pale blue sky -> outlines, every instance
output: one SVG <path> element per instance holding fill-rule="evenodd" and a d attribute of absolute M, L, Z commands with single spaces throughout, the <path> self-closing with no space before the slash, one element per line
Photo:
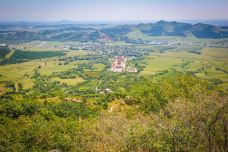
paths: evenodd
<path fill-rule="evenodd" d="M 228 19 L 228 0 L 0 0 L 0 19 L 5 20 L 59 20 L 66 19 L 64 20 L 87 21 L 119 21 L 123 20 L 127 21 L 140 20 L 158 20 L 162 19 L 167 20 L 175 20 L 198 19 Z"/>

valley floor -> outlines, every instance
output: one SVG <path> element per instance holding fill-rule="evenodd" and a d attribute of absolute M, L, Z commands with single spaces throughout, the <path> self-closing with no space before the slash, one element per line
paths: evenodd
<path fill-rule="evenodd" d="M 211 46 L 161 46 L 149 44 L 133 44 L 122 42 L 111 42 L 103 44 L 91 42 L 48 42 L 32 41 L 11 46 L 7 53 L 2 53 L 0 60 L 0 151 L 49 151 L 54 150 L 63 151 L 121 151 L 125 152 L 134 151 L 220 151 L 227 151 L 227 122 L 228 64 L 228 48 Z"/>

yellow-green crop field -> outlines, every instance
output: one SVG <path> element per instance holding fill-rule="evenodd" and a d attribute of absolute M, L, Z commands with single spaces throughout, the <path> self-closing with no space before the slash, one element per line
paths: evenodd
<path fill-rule="evenodd" d="M 218 79 L 222 81 L 221 87 L 227 89 L 228 83 L 228 48 L 203 48 L 200 53 L 193 53 L 184 48 L 183 49 L 177 48 L 179 49 L 173 49 L 162 53 L 159 51 L 151 52 L 150 55 L 143 57 L 142 63 L 146 66 L 138 75 L 145 76 L 149 76 L 154 75 L 165 70 L 174 69 L 178 71 L 195 72 L 196 76 L 208 79 Z M 26 62 L 14 64 L 9 64 L 0 66 L 0 82 L 5 81 L 10 81 L 22 83 L 24 88 L 31 88 L 33 85 L 32 75 L 33 75 L 35 69 L 42 75 L 48 76 L 55 72 L 63 72 L 73 68 L 77 68 L 79 64 L 91 62 L 88 60 L 76 60 L 64 65 L 64 61 L 60 61 L 58 57 L 53 57 L 51 58 L 46 58 L 28 61 Z M 100 72 L 104 69 L 105 65 L 100 63 L 98 64 L 93 64 L 94 70 L 85 69 L 85 74 L 90 77 L 97 78 Z M 58 77 L 51 78 L 52 80 L 69 85 L 76 85 L 84 81 L 81 77 L 78 76 L 74 79 L 62 79 Z M 60 49 L 52 49 L 39 47 L 32 47 L 43 44 L 47 44 L 44 42 L 36 42 L 36 41 L 29 44 L 24 45 L 27 46 L 29 51 L 38 51 L 51 50 L 56 51 Z M 83 50 L 65 50 L 66 54 L 63 58 L 71 57 L 88 55 L 87 54 L 91 52 Z M 109 45 L 126 45 L 121 42 L 116 42 Z M 60 42 L 54 42 L 47 45 L 60 45 Z M 152 46 L 145 46 L 145 48 L 150 48 L 156 50 L 156 47 Z M 12 51 L 5 57 L 11 56 L 14 51 Z M 129 33 L 133 36 L 138 33 Z M 143 46 L 139 46 L 143 48 Z"/>
<path fill-rule="evenodd" d="M 84 82 L 84 79 L 79 77 L 68 79 L 62 79 L 58 77 L 51 78 L 53 79 L 51 80 L 55 81 L 59 82 L 63 84 L 72 85 L 76 85 L 80 83 Z"/>
<path fill-rule="evenodd" d="M 226 48 L 203 48 L 201 54 L 193 53 L 188 52 L 184 50 L 180 52 L 172 51 L 161 53 L 157 52 L 153 52 L 143 60 L 144 66 L 145 64 L 145 69 L 139 74 L 144 76 L 153 75 L 154 75 L 164 70 L 174 69 L 178 70 L 182 70 L 184 69 L 180 66 L 186 62 L 187 62 L 185 69 L 187 71 L 197 72 L 196 75 L 203 78 L 210 79 L 219 79 L 223 81 L 225 83 L 220 86 L 227 89 L 228 79 L 228 49 Z"/>
<path fill-rule="evenodd" d="M 59 72 L 66 71 L 73 68 L 77 67 L 78 64 L 83 63 L 87 63 L 88 61 L 83 60 L 70 62 L 70 63 L 65 65 L 63 64 L 58 64 L 63 62 L 59 61 L 57 57 L 53 57 L 53 58 L 33 60 L 21 63 L 13 64 L 1 65 L 0 68 L 0 82 L 6 81 L 10 81 L 22 83 L 24 89 L 31 88 L 33 85 L 33 81 L 31 78 L 36 68 L 39 71 L 41 75 L 47 75 L 47 76 L 53 73 L 54 72 Z M 85 55 L 86 53 L 87 52 L 81 50 L 79 51 L 68 51 L 66 55 L 66 57 L 72 56 L 76 56 Z M 74 80 L 72 80 L 72 83 L 68 83 L 68 81 L 66 80 L 62 80 L 59 82 L 63 82 L 66 81 L 67 84 L 76 84 L 83 81 L 83 79 L 82 78 L 78 78 Z M 102 65 L 97 64 L 99 65 L 95 65 L 95 67 L 100 68 L 102 68 Z"/>

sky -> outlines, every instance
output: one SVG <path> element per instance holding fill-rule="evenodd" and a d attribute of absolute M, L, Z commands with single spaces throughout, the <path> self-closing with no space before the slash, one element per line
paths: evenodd
<path fill-rule="evenodd" d="M 37 20 L 42 21 L 51 20 L 49 21 L 58 20 L 87 21 L 137 21 L 162 20 L 189 20 L 206 19 L 204 20 L 213 19 L 228 19 L 228 0 L 0 0 L 0 20 Z"/>

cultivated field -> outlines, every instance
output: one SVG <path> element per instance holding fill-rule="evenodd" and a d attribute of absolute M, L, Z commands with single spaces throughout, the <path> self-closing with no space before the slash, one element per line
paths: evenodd
<path fill-rule="evenodd" d="M 19 83 L 22 83 L 24 89 L 32 88 L 33 84 L 33 80 L 32 77 L 35 71 L 38 71 L 41 75 L 46 76 L 48 76 L 55 72 L 62 72 L 77 67 L 77 65 L 82 63 L 86 63 L 89 61 L 84 60 L 69 62 L 71 63 L 64 65 L 63 61 L 59 61 L 59 57 L 54 57 L 50 58 L 38 59 L 20 63 L 14 64 L 12 64 L 0 65 L 0 82 L 7 81 L 11 81 Z M 73 84 L 75 85 L 81 82 L 84 82 L 82 78 L 79 77 L 75 79 L 69 79 L 64 80 L 56 78 L 53 80 L 58 80 L 59 82 L 69 84 Z M 65 57 L 80 56 L 87 54 L 85 51 L 78 50 L 76 51 L 68 51 Z M 48 48 L 43 49 L 45 50 L 40 50 L 40 48 L 38 48 L 32 49 L 28 51 L 41 51 L 48 50 Z M 12 50 L 6 57 L 7 58 L 8 58 L 13 55 L 13 51 Z M 100 69 L 103 66 L 98 64 L 94 66 Z"/>
<path fill-rule="evenodd" d="M 32 77 L 35 71 L 39 72 L 42 76 L 46 76 L 52 78 L 49 80 L 55 81 L 69 85 L 77 85 L 86 81 L 81 77 L 84 76 L 89 77 L 93 79 L 97 79 L 106 65 L 99 63 L 99 60 L 73 60 L 68 63 L 68 59 L 74 57 L 85 57 L 93 52 L 90 50 L 71 50 L 67 47 L 71 45 L 82 46 L 87 46 L 98 47 L 90 43 L 68 42 L 55 42 L 33 41 L 32 42 L 20 44 L 15 46 L 16 48 L 20 48 L 26 51 L 33 51 L 37 52 L 48 51 L 63 51 L 67 54 L 61 57 L 54 57 L 37 59 L 15 64 L 0 65 L 0 81 L 11 81 L 21 83 L 25 89 L 32 88 L 34 81 Z M 228 70 L 228 48 L 191 47 L 187 46 L 182 46 L 174 47 L 161 52 L 161 46 L 147 45 L 138 45 L 134 48 L 153 50 L 147 55 L 143 56 L 143 59 L 138 62 L 140 65 L 144 65 L 144 68 L 139 72 L 138 76 L 153 76 L 168 70 L 173 70 L 186 73 L 190 72 L 199 77 L 211 80 L 219 80 L 223 83 L 219 84 L 222 90 L 227 90 L 228 80 L 227 72 Z M 74 74 L 76 78 L 61 78 L 52 74 L 65 72 L 77 68 L 82 64 L 93 67 L 88 68 L 84 67 L 82 72 L 79 72 L 83 75 Z M 121 41 L 106 43 L 107 46 L 114 49 L 120 47 L 126 48 L 132 45 Z M 148 40 L 156 40 L 155 38 L 149 36 L 145 37 L 142 33 L 135 31 L 133 33 L 129 33 L 129 36 L 133 38 L 135 37 L 140 38 L 140 36 Z M 176 37 L 171 38 L 169 37 L 163 37 L 163 40 L 172 40 L 180 41 L 180 38 Z M 5 58 L 11 58 L 15 52 L 13 48 Z M 98 50 L 100 55 L 104 56 L 103 51 L 107 52 L 110 50 Z M 197 39 L 188 37 L 187 39 L 195 41 L 200 41 Z M 107 57 L 101 60 L 111 63 Z M 134 65 L 134 62 L 129 62 L 128 65 Z M 203 40 L 206 42 L 210 42 L 212 40 Z M 161 40 L 158 36 L 156 39 Z"/>
<path fill-rule="evenodd" d="M 183 49 L 181 52 L 180 50 L 176 51 L 174 50 L 162 53 L 157 52 L 153 52 L 142 61 L 145 65 L 145 69 L 139 74 L 143 76 L 154 75 L 164 71 L 165 70 L 169 70 L 174 69 L 178 71 L 193 72 L 194 72 L 196 76 L 208 79 L 217 79 L 221 80 L 224 84 L 221 84 L 221 87 L 225 88 L 226 87 L 227 88 L 228 81 L 228 77 L 227 73 L 228 69 L 228 49 L 224 48 L 203 48 L 200 52 L 200 54 L 196 53 L 191 53 Z"/>

